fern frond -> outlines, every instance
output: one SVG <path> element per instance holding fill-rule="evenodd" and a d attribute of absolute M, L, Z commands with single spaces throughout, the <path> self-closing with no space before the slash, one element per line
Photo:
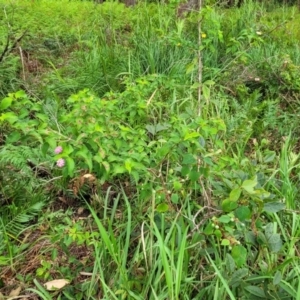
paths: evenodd
<path fill-rule="evenodd" d="M 35 219 L 41 212 L 46 203 L 45 198 L 41 200 L 37 199 L 23 199 L 23 205 L 16 205 L 16 202 L 9 205 L 4 206 L 0 213 L 0 218 L 3 220 L 0 224 L 0 235 L 7 234 L 11 236 L 17 236 L 24 230 L 28 227 L 28 223 Z M 25 204 L 27 200 L 28 205 Z"/>
<path fill-rule="evenodd" d="M 0 151 L 0 166 L 5 166 L 10 165 L 16 168 L 17 169 L 25 171 L 30 169 L 28 165 L 28 160 L 33 161 L 37 161 L 41 155 L 39 149 L 35 148 L 32 148 L 28 146 L 23 146 L 5 145 Z"/>

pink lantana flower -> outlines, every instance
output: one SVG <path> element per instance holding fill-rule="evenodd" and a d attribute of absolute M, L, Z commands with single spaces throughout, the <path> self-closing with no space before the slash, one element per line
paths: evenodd
<path fill-rule="evenodd" d="M 61 146 L 57 146 L 59 147 L 56 147 L 54 151 L 56 153 L 54 154 L 58 154 L 62 153 L 63 149 Z"/>
<path fill-rule="evenodd" d="M 61 168 L 65 165 L 65 160 L 62 158 L 61 158 L 57 160 L 56 165 Z"/>

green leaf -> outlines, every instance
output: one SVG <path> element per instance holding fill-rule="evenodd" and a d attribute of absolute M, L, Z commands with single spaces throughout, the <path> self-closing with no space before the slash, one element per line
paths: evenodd
<path fill-rule="evenodd" d="M 270 223 L 266 225 L 265 232 L 266 241 L 269 248 L 271 252 L 279 252 L 282 246 L 282 241 L 280 235 L 275 232 L 274 231 L 274 227 L 273 223 Z"/>
<path fill-rule="evenodd" d="M 237 245 L 233 247 L 232 250 L 231 254 L 238 268 L 246 264 L 247 256 L 247 252 L 246 248 L 241 245 Z"/>
<path fill-rule="evenodd" d="M 204 99 L 207 100 L 210 98 L 210 87 L 207 85 L 203 84 L 202 87 L 202 91 Z"/>
<path fill-rule="evenodd" d="M 20 90 L 14 93 L 14 96 L 16 99 L 23 98 L 27 96 L 24 90 Z"/>
<path fill-rule="evenodd" d="M 200 136 L 201 135 L 197 132 L 189 132 L 191 133 L 187 133 L 184 137 L 184 141 L 195 138 Z"/>
<path fill-rule="evenodd" d="M 184 154 L 182 162 L 182 164 L 188 165 L 192 165 L 196 163 L 196 159 L 195 159 L 194 155 L 187 153 L 188 154 Z"/>
<path fill-rule="evenodd" d="M 231 218 L 233 217 L 226 215 L 222 215 L 222 216 L 218 218 L 218 221 L 222 223 L 227 223 L 231 222 Z"/>
<path fill-rule="evenodd" d="M 83 149 L 85 150 L 81 150 L 77 152 L 76 153 L 76 157 L 82 157 L 87 165 L 89 169 L 90 173 L 91 172 L 93 168 L 93 164 L 91 155 L 88 151 L 87 149 Z"/>
<path fill-rule="evenodd" d="M 174 190 L 177 191 L 181 190 L 182 188 L 182 183 L 178 181 L 174 181 L 173 186 Z"/>
<path fill-rule="evenodd" d="M 214 231 L 214 235 L 219 239 L 221 239 L 222 235 L 222 234 L 221 230 L 218 229 Z"/>
<path fill-rule="evenodd" d="M 8 113 L 4 113 L 0 115 L 0 122 L 2 121 L 6 121 L 11 124 L 12 124 L 19 120 L 18 116 L 16 115 L 12 112 L 6 112 Z"/>
<path fill-rule="evenodd" d="M 41 147 L 41 151 L 44 156 L 46 155 L 49 149 L 49 144 L 46 142 L 44 142 Z"/>
<path fill-rule="evenodd" d="M 229 246 L 230 245 L 230 241 L 227 239 L 223 239 L 221 243 L 222 246 Z"/>
<path fill-rule="evenodd" d="M 263 289 L 260 288 L 256 286 L 254 286 L 248 285 L 250 286 L 246 286 L 245 289 L 246 290 L 251 294 L 256 296 L 262 298 L 266 299 L 266 296 L 263 290 Z"/>
<path fill-rule="evenodd" d="M 256 178 L 253 180 L 245 180 L 242 184 L 242 188 L 250 194 L 254 194 L 255 192 L 255 190 L 254 189 L 257 184 L 257 180 Z"/>
<path fill-rule="evenodd" d="M 274 160 L 276 156 L 276 152 L 274 151 L 268 151 L 263 158 L 264 163 L 268 163 L 274 161 Z"/>
<path fill-rule="evenodd" d="M 169 208 L 168 204 L 164 203 L 159 204 L 156 208 L 156 211 L 160 213 L 164 213 L 168 211 L 169 209 Z"/>
<path fill-rule="evenodd" d="M 13 99 L 11 97 L 7 97 L 3 99 L 0 104 L 0 110 L 4 110 L 11 106 Z"/>
<path fill-rule="evenodd" d="M 275 252 L 276 253 L 280 251 L 282 247 L 282 241 L 280 235 L 281 234 L 273 234 L 268 240 L 268 245 L 271 252 Z"/>
<path fill-rule="evenodd" d="M 10 133 L 6 139 L 6 143 L 14 143 L 20 140 L 21 136 L 20 132 L 15 131 L 11 133 Z"/>
<path fill-rule="evenodd" d="M 230 212 L 237 208 L 238 205 L 236 201 L 232 201 L 229 199 L 225 199 L 222 203 L 222 210 L 225 212 Z"/>
<path fill-rule="evenodd" d="M 179 198 L 178 194 L 172 194 L 171 199 L 172 203 L 177 204 L 179 203 Z"/>
<path fill-rule="evenodd" d="M 72 177 L 75 171 L 75 164 L 74 160 L 70 157 L 68 157 L 64 160 L 66 160 L 67 167 L 67 171 L 68 175 Z"/>
<path fill-rule="evenodd" d="M 133 161 L 130 159 L 126 159 L 124 164 L 125 166 L 125 168 L 130 174 L 133 166 Z"/>
<path fill-rule="evenodd" d="M 240 197 L 242 190 L 241 188 L 237 188 L 233 189 L 230 193 L 229 198 L 231 201 L 238 201 Z"/>
<path fill-rule="evenodd" d="M 210 221 L 207 226 L 205 228 L 203 232 L 205 235 L 212 235 L 214 231 L 214 227 L 211 225 L 213 225 Z"/>
<path fill-rule="evenodd" d="M 285 204 L 280 202 L 268 202 L 270 203 L 265 203 L 263 209 L 265 211 L 269 213 L 276 213 L 280 211 L 285 209 Z"/>
<path fill-rule="evenodd" d="M 235 262 L 231 255 L 228 252 L 226 255 L 226 266 L 227 270 L 229 273 L 233 273 L 235 269 L 236 265 L 235 266 Z"/>
<path fill-rule="evenodd" d="M 282 275 L 280 271 L 278 270 L 275 274 L 273 280 L 273 285 L 278 285 L 281 281 L 282 279 Z"/>
<path fill-rule="evenodd" d="M 244 222 L 246 220 L 250 219 L 252 214 L 250 209 L 246 206 L 241 206 L 237 208 L 234 213 L 237 218 L 242 222 Z"/>
<path fill-rule="evenodd" d="M 199 172 L 195 170 L 191 170 L 188 175 L 189 179 L 193 182 L 199 181 L 198 180 L 200 176 L 200 173 Z"/>
<path fill-rule="evenodd" d="M 247 276 L 248 276 L 249 270 L 246 268 L 242 268 L 237 270 L 232 274 L 231 281 L 230 279 L 229 285 L 233 287 L 237 287 L 242 283 L 242 279 Z"/>

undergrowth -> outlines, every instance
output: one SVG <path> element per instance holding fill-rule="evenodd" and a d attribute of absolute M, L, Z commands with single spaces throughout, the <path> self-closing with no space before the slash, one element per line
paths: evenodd
<path fill-rule="evenodd" d="M 299 166 L 299 48 L 299 12 L 293 7 L 247 1 L 240 7 L 228 8 L 213 2 L 198 13 L 193 11 L 182 18 L 177 18 L 176 3 L 140 3 L 133 7 L 113 2 L 99 4 L 87 1 L 42 1 L 2 1 L 0 15 L 0 90 L 2 98 L 0 108 L 0 296 L 23 297 L 30 299 L 196 299 L 299 299 Z M 202 39 L 203 74 L 199 84 L 198 38 Z M 201 33 L 198 26 L 199 18 L 202 22 Z"/>

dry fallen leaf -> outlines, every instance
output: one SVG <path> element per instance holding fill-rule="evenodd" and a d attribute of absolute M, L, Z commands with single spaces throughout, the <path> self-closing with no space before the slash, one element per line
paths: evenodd
<path fill-rule="evenodd" d="M 44 285 L 46 289 L 50 291 L 53 290 L 57 290 L 62 288 L 70 283 L 70 281 L 65 279 L 56 279 L 58 280 L 53 280 L 45 283 Z"/>
<path fill-rule="evenodd" d="M 21 286 L 20 286 L 15 289 L 10 291 L 12 292 L 9 293 L 9 297 L 19 296 L 19 295 L 21 291 Z"/>

